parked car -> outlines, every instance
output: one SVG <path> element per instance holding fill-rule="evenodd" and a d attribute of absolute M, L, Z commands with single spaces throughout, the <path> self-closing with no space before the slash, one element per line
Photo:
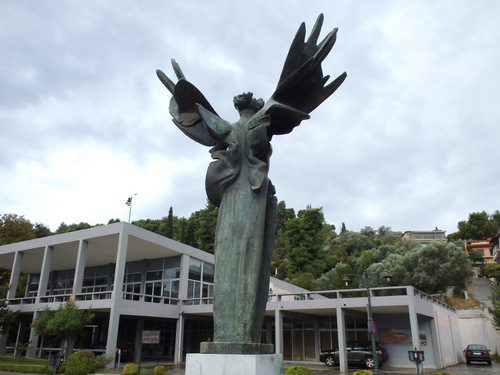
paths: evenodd
<path fill-rule="evenodd" d="M 465 356 L 467 365 L 474 361 L 479 362 L 485 362 L 489 365 L 491 365 L 491 360 L 489 350 L 484 345 L 478 344 L 469 344 L 464 351 Z"/>
<path fill-rule="evenodd" d="M 357 341 L 355 342 L 347 342 L 346 344 L 347 360 L 349 365 L 361 365 L 370 368 L 374 368 L 374 361 L 372 353 L 372 342 L 363 342 Z M 324 362 L 328 366 L 332 366 L 339 365 L 339 350 L 337 348 L 328 350 L 322 351 L 320 355 L 320 361 Z M 388 360 L 388 354 L 385 348 L 380 343 L 376 343 L 379 362 L 380 366 Z"/>

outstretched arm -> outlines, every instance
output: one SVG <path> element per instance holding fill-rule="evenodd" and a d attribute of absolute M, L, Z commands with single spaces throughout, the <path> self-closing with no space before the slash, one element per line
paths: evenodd
<path fill-rule="evenodd" d="M 214 146 L 217 142 L 209 133 L 198 112 L 198 105 L 200 105 L 208 111 L 216 115 L 215 111 L 208 101 L 199 90 L 186 79 L 179 65 L 172 59 L 171 61 L 173 69 L 178 79 L 176 84 L 164 73 L 160 70 L 156 71 L 158 78 L 172 94 L 169 110 L 177 127 L 192 139 L 206 146 Z"/>
<path fill-rule="evenodd" d="M 288 133 L 303 120 L 309 118 L 308 114 L 316 108 L 338 88 L 346 78 L 345 72 L 329 84 L 325 86 L 330 77 L 328 75 L 324 76 L 321 68 L 321 64 L 331 50 L 336 40 L 337 29 L 332 30 L 318 45 L 317 43 L 324 17 L 320 14 L 307 41 L 305 41 L 305 24 L 302 23 L 292 43 L 283 68 L 276 90 L 266 105 L 266 112 L 272 116 L 272 134 L 284 134 Z"/>

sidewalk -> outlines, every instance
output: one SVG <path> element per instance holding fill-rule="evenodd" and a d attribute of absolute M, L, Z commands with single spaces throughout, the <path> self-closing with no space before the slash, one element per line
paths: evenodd
<path fill-rule="evenodd" d="M 430 375 L 442 371 L 457 375 L 496 375 L 500 374 L 500 364 L 494 362 L 491 367 L 483 364 L 475 364 L 468 366 L 464 363 L 439 370 L 437 369 L 424 369 L 424 375 Z M 338 375 L 350 375 L 358 369 L 355 368 L 349 369 L 348 372 L 340 372 L 339 367 L 329 367 L 322 363 L 313 363 L 309 362 L 305 363 L 299 362 L 287 362 L 289 361 L 283 363 L 283 373 L 290 367 L 295 366 L 304 366 L 311 370 L 311 375 L 323 375 L 327 374 Z M 381 370 L 382 375 L 393 375 L 416 374 L 416 367 L 398 368 L 384 366 Z M 166 375 L 185 375 L 184 365 L 165 365 L 166 369 Z M 144 367 L 146 371 L 151 372 L 155 365 Z"/>

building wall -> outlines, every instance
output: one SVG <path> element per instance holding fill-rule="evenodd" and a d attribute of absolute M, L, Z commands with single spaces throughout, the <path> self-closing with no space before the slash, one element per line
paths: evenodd
<path fill-rule="evenodd" d="M 500 352 L 500 334 L 493 326 L 491 322 L 491 317 L 487 309 L 483 310 L 479 309 L 458 310 L 458 325 L 462 340 L 463 345 L 462 350 L 469 344 L 482 344 L 493 351 Z"/>
<path fill-rule="evenodd" d="M 435 319 L 434 321 L 435 325 L 433 329 L 435 336 L 434 341 L 437 346 L 436 347 L 435 353 L 444 367 L 451 366 L 464 361 L 462 354 L 462 337 L 460 332 L 457 313 L 435 306 Z"/>
<path fill-rule="evenodd" d="M 412 341 L 407 335 L 411 335 L 410 328 L 410 322 L 408 314 L 384 314 L 376 316 L 377 326 L 379 332 L 378 337 L 379 341 L 385 346 L 388 352 L 389 356 L 388 366 L 401 367 L 412 367 L 415 365 L 409 360 L 408 351 L 415 349 Z M 431 332 L 431 319 L 425 317 L 419 316 L 418 323 L 421 337 L 420 350 L 424 351 L 425 358 L 424 367 L 433 368 L 438 367 L 434 356 L 434 345 Z M 390 344 L 391 333 L 396 340 L 400 339 L 400 341 Z M 389 330 L 393 332 L 386 332 Z"/>
<path fill-rule="evenodd" d="M 99 313 L 107 334 L 107 353 L 112 354 L 131 316 L 135 326 L 136 337 L 125 337 L 126 345 L 134 341 L 137 349 L 142 330 L 155 325 L 168 327 L 164 352 L 170 356 L 175 322 L 175 360 L 182 360 L 183 353 L 199 351 L 199 342 L 208 339 L 212 329 L 211 287 L 213 280 L 213 255 L 201 251 L 126 223 L 119 223 L 0 247 L 0 261 L 8 267 L 19 268 L 14 274 L 27 271 L 20 268 L 21 264 L 48 283 L 41 282 L 28 289 L 27 299 L 11 298 L 12 308 L 31 318 L 36 310 L 45 306 L 56 308 L 66 300 L 74 298 L 80 308 L 90 308 Z M 365 289 L 342 291 L 311 292 L 280 280 L 271 278 L 272 290 L 266 313 L 265 337 L 282 349 L 285 359 L 317 361 L 323 344 L 338 344 L 338 336 L 348 340 L 368 340 L 366 318 L 366 293 Z M 410 329 L 410 336 L 415 334 L 416 319 L 420 328 L 426 331 L 428 348 L 432 348 L 426 356 L 428 364 L 438 365 L 442 357 L 447 364 L 453 356 L 435 342 L 453 342 L 460 337 L 451 337 L 447 328 L 454 312 L 443 313 L 443 321 L 433 325 L 434 311 L 447 310 L 436 305 L 436 301 L 410 287 L 392 287 L 388 288 L 372 288 L 372 293 L 378 289 L 393 289 L 390 296 L 378 296 L 371 298 L 378 329 Z M 407 357 L 408 343 L 405 350 L 401 345 L 390 345 L 389 352 L 391 364 L 408 367 Z M 337 314 L 345 317 L 345 329 L 335 326 L 339 322 Z M 109 273 L 99 273 L 97 267 L 109 265 Z M 79 286 L 72 285 L 72 278 L 81 280 Z M 328 329 L 323 322 L 328 314 L 330 321 Z M 283 337 L 279 337 L 275 325 L 280 327 Z M 391 313 L 391 306 L 398 309 L 398 313 Z M 392 296 L 397 289 L 401 293 Z M 180 354 L 177 348 L 185 348 Z M 100 339 L 105 336 L 101 330 Z"/>

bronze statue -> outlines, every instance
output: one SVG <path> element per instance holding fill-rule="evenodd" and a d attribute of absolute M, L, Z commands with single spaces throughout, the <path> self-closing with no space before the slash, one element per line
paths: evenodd
<path fill-rule="evenodd" d="M 255 100 L 252 93 L 245 93 L 234 97 L 234 104 L 240 115 L 240 120 L 233 124 L 221 119 L 200 91 L 186 79 L 177 63 L 172 59 L 172 65 L 178 80 L 176 84 L 161 71 L 157 70 L 158 77 L 171 93 L 170 110 L 174 123 L 189 137 L 205 146 L 212 146 L 210 152 L 213 159 L 208 168 L 206 179 L 206 190 L 209 200 L 219 208 L 215 239 L 214 322 L 214 343 L 259 343 L 269 288 L 271 258 L 276 227 L 276 204 L 275 189 L 268 177 L 269 161 L 272 151 L 270 143 L 272 136 L 289 133 L 304 120 L 308 119 L 310 113 L 339 87 L 347 76 L 345 72 L 325 87 L 330 76 L 324 76 L 320 65 L 335 44 L 337 29 L 329 33 L 321 43 L 317 44 L 323 21 L 321 13 L 309 37 L 305 42 L 305 24 L 302 23 L 292 43 L 275 92 L 265 104 L 262 99 Z M 235 349 L 223 349 L 222 352 L 231 352 Z"/>

